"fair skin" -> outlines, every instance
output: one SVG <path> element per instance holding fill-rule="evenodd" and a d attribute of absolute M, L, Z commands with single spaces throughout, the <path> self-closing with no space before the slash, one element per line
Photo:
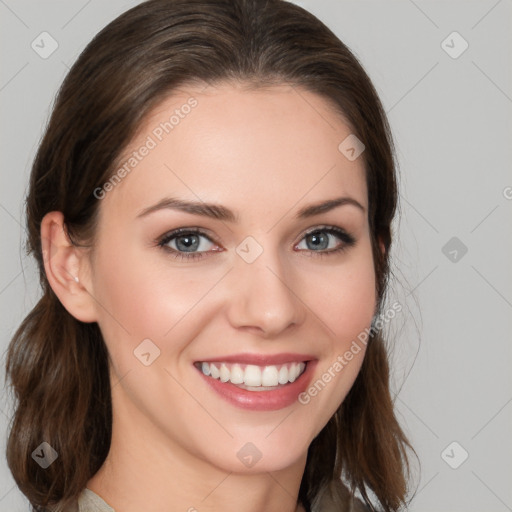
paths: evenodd
<path fill-rule="evenodd" d="M 58 211 L 45 216 L 41 227 L 46 271 L 50 284 L 67 310 L 82 322 L 98 322 L 109 352 L 113 410 L 112 448 L 103 466 L 87 485 L 118 512 L 149 510 L 156 512 L 202 511 L 289 512 L 304 509 L 296 503 L 309 445 L 340 405 L 356 378 L 364 356 L 363 349 L 307 404 L 297 402 L 274 410 L 248 410 L 232 404 L 211 389 L 193 363 L 231 354 L 310 354 L 316 361 L 312 382 L 317 381 L 349 347 L 358 334 L 370 325 L 376 307 L 375 280 L 367 214 L 368 200 L 362 157 L 350 162 L 337 147 L 352 131 L 320 96 L 285 85 L 251 91 L 225 84 L 205 88 L 193 87 L 178 91 L 153 110 L 125 152 L 126 156 L 141 147 L 155 128 L 194 95 L 197 106 L 158 142 L 127 176 L 100 200 L 100 215 L 92 252 L 72 246 L 63 231 L 63 217 Z M 166 208 L 138 217 L 143 210 L 170 196 L 184 200 L 219 204 L 239 214 L 237 223 Z M 201 229 L 199 259 L 176 259 L 154 241 L 180 227 Z M 361 205 L 346 204 L 304 219 L 294 217 L 304 207 L 340 197 L 349 197 Z M 320 232 L 326 245 L 317 250 L 305 234 L 328 225 L 343 229 L 356 240 L 352 246 L 330 232 Z M 147 338 L 161 351 L 159 357 L 146 367 L 133 352 Z M 250 264 L 235 249 L 250 235 L 264 251 Z M 251 468 L 244 465 L 236 454 L 249 441 L 262 455 Z M 177 251 L 176 239 L 166 245 Z M 346 250 L 326 253 L 344 245 Z"/>

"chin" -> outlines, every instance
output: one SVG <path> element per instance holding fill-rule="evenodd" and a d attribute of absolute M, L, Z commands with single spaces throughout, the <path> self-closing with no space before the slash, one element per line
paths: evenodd
<path fill-rule="evenodd" d="M 296 440 L 273 434 L 265 432 L 256 436 L 246 435 L 243 439 L 231 440 L 227 443 L 219 443 L 217 447 L 218 451 L 212 454 L 210 449 L 207 459 L 214 465 L 227 472 L 246 474 L 255 474 L 265 472 L 277 472 L 301 463 L 305 465 L 310 440 L 300 439 Z"/>

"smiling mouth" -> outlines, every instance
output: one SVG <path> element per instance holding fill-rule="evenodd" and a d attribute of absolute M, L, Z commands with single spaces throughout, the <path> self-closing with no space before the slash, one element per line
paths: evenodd
<path fill-rule="evenodd" d="M 259 366 L 257 365 L 222 362 L 198 362 L 193 364 L 206 376 L 218 380 L 225 383 L 228 382 L 242 389 L 253 391 L 268 391 L 280 388 L 290 383 L 292 383 L 304 373 L 307 365 L 307 361 L 298 361 L 284 364 Z"/>

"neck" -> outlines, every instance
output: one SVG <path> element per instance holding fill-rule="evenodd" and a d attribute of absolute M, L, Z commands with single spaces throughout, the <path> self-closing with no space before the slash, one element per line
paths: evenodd
<path fill-rule="evenodd" d="M 128 414 L 114 416 L 112 436 L 109 454 L 100 470 L 89 480 L 87 487 L 98 495 L 117 512 L 138 512 L 145 509 L 154 512 L 211 512 L 221 510 L 225 512 L 262 512 L 305 512 L 304 507 L 297 502 L 299 489 L 306 462 L 306 453 L 293 465 L 280 470 L 238 473 L 217 467 L 209 461 L 194 455 L 178 444 L 174 444 L 164 433 L 142 415 Z"/>

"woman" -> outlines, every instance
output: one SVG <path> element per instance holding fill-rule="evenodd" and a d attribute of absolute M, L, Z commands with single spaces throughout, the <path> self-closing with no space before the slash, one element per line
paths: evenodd
<path fill-rule="evenodd" d="M 34 163 L 27 202 L 28 244 L 39 265 L 43 297 L 18 329 L 8 349 L 7 371 L 17 404 L 7 447 L 8 464 L 18 485 L 36 510 L 191 511 L 195 510 L 294 511 L 363 510 L 396 511 L 406 503 L 408 443 L 394 415 L 384 341 L 378 329 L 397 307 L 385 310 L 391 231 L 397 196 L 391 136 L 383 109 L 369 78 L 346 46 L 322 23 L 300 7 L 278 0 L 149 0 L 123 14 L 100 32 L 82 53 L 64 81 Z"/>

